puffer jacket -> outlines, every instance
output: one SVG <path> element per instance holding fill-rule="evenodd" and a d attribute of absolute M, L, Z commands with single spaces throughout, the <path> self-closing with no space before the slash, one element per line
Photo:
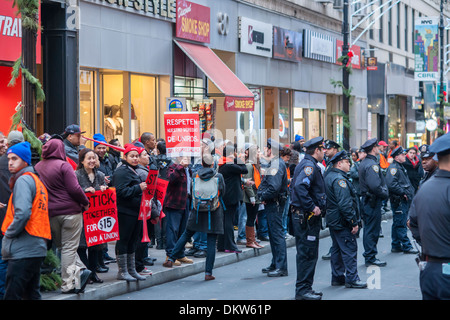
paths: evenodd
<path fill-rule="evenodd" d="M 60 215 L 67 215 L 80 214 L 85 206 L 89 206 L 89 201 L 84 191 L 80 186 L 76 176 L 75 172 L 71 166 L 66 160 L 63 141 L 56 139 L 51 139 L 42 147 L 42 156 L 43 160 L 36 164 L 35 169 L 44 185 L 47 189 L 49 196 L 48 204 L 49 206 L 49 218 Z"/>

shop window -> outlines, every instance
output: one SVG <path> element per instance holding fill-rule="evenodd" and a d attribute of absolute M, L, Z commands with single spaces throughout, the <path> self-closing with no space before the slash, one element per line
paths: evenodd
<path fill-rule="evenodd" d="M 156 134 L 156 119 L 158 119 L 157 110 L 157 98 L 156 94 L 157 90 L 157 77 L 137 75 L 131 75 L 130 90 L 131 101 L 130 120 L 130 140 L 133 141 L 139 138 L 142 133 L 149 132 Z"/>
<path fill-rule="evenodd" d="M 321 123 L 321 115 L 322 111 L 321 110 L 313 109 L 309 109 L 308 114 L 308 139 L 311 139 L 315 137 L 322 136 Z"/>
<path fill-rule="evenodd" d="M 290 144 L 290 132 L 291 128 L 290 123 L 290 112 L 291 98 L 290 91 L 285 89 L 280 89 L 280 96 L 279 115 L 278 119 L 279 123 L 279 135 L 280 143 L 285 144 Z"/>
<path fill-rule="evenodd" d="M 94 135 L 95 125 L 95 90 L 94 71 L 86 70 L 80 70 L 80 120 L 80 124 L 82 131 L 86 131 L 85 135 L 88 137 L 92 137 Z"/>
<path fill-rule="evenodd" d="M 294 132 L 294 138 L 295 136 L 295 135 L 299 135 L 305 137 L 304 119 L 303 112 L 304 109 L 303 108 L 295 107 L 293 108 L 294 112 L 294 122 L 293 126 Z"/>
<path fill-rule="evenodd" d="M 123 73 L 118 74 L 102 74 L 102 98 L 104 126 L 103 134 L 108 142 L 113 139 L 118 139 L 121 145 L 124 146 L 124 133 L 125 129 L 123 103 Z"/>

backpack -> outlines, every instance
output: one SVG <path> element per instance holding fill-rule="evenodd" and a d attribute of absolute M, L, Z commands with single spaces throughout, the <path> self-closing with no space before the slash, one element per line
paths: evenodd
<path fill-rule="evenodd" d="M 198 212 L 207 212 L 208 214 L 209 229 L 211 229 L 211 216 L 210 218 L 211 211 L 215 211 L 220 206 L 221 198 L 219 192 L 219 178 L 216 173 L 212 178 L 206 180 L 202 180 L 197 174 L 193 179 L 192 192 L 192 200 L 191 209 L 196 210 L 197 214 L 197 218 L 196 222 L 198 223 Z"/>

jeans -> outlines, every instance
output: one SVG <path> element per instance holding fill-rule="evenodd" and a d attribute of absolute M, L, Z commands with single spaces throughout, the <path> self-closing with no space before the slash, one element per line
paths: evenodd
<path fill-rule="evenodd" d="M 266 209 L 265 209 L 258 211 L 257 218 L 257 232 L 258 238 L 267 237 L 269 236 L 268 229 L 267 218 Z"/>
<path fill-rule="evenodd" d="M 205 273 L 211 275 L 214 265 L 216 250 L 216 244 L 217 234 L 211 234 L 207 233 L 207 252 L 205 266 Z M 184 249 L 186 244 L 189 240 L 196 232 L 186 229 L 181 236 L 175 245 L 169 257 L 172 261 L 185 257 Z"/>
<path fill-rule="evenodd" d="M 271 245 L 272 259 L 271 266 L 284 271 L 287 271 L 287 250 L 284 232 L 283 233 L 282 219 L 282 215 L 284 208 L 285 203 L 281 201 L 278 205 L 276 202 L 270 202 L 265 205 L 266 209 L 268 225 L 270 247 Z"/>
<path fill-rule="evenodd" d="M 247 220 L 247 216 L 246 203 L 241 202 L 238 210 L 239 212 L 238 231 L 237 240 L 245 240 L 246 238 L 245 228 Z"/>
<path fill-rule="evenodd" d="M 199 250 L 206 251 L 207 249 L 207 234 L 203 232 L 196 232 L 193 236 L 193 247 Z"/>
<path fill-rule="evenodd" d="M 5 293 L 5 287 L 6 275 L 8 266 L 8 262 L 7 260 L 3 260 L 1 254 L 2 242 L 3 236 L 1 236 L 0 239 L 0 300 L 2 300 Z"/>
<path fill-rule="evenodd" d="M 392 240 L 392 245 L 391 243 L 393 249 L 398 249 L 403 251 L 407 251 L 412 249 L 412 245 L 407 235 L 407 224 L 406 226 L 407 221 L 408 213 L 411 201 L 402 201 L 397 205 L 392 204 L 391 206 L 393 213 L 393 217 L 392 232 L 391 236 Z"/>
<path fill-rule="evenodd" d="M 37 257 L 35 258 L 15 259 L 9 260 L 6 281 L 4 300 L 20 300 L 24 299 L 31 300 L 41 300 L 40 287 L 40 275 L 41 265 L 45 257 Z"/>
<path fill-rule="evenodd" d="M 167 256 L 170 256 L 172 251 L 181 235 L 185 231 L 190 209 L 190 198 L 186 202 L 186 208 L 183 210 L 179 210 L 167 208 L 165 212 L 166 216 L 166 252 Z"/>
<path fill-rule="evenodd" d="M 288 224 L 289 214 L 289 210 L 290 204 L 289 206 L 290 200 L 290 196 L 288 195 L 285 203 L 282 217 L 282 221 L 283 231 L 285 235 L 288 234 Z"/>

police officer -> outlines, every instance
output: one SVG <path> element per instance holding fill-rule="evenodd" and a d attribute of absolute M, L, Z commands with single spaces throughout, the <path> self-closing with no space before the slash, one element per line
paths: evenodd
<path fill-rule="evenodd" d="M 422 161 L 423 170 L 424 168 L 425 173 L 421 180 L 419 184 L 419 187 L 430 178 L 437 172 L 438 166 L 437 155 L 434 153 L 429 151 L 430 146 L 426 144 L 425 144 L 419 147 L 420 156 Z"/>
<path fill-rule="evenodd" d="M 407 216 L 412 199 L 414 197 L 415 191 L 408 177 L 407 172 L 402 163 L 406 162 L 406 156 L 405 152 L 401 146 L 400 146 L 393 150 L 391 154 L 393 161 L 387 169 L 386 176 L 386 181 L 388 188 L 390 201 L 393 213 L 393 219 L 391 236 L 392 240 L 391 245 L 391 252 L 402 252 L 412 254 L 416 254 L 417 250 L 413 249 L 412 245 L 407 235 L 407 228 L 406 224 L 407 220 Z"/>
<path fill-rule="evenodd" d="M 312 287 L 318 255 L 318 248 L 321 225 L 321 213 L 325 210 L 326 202 L 325 186 L 320 167 L 318 165 L 323 159 L 324 155 L 323 146 L 323 137 L 317 137 L 308 141 L 304 144 L 305 152 L 305 157 L 297 166 L 294 173 L 294 177 L 290 187 L 291 195 L 290 221 L 292 230 L 296 240 L 296 244 L 297 254 L 296 258 L 297 264 L 297 276 L 295 294 L 295 298 L 299 300 L 320 300 L 323 295 L 312 290 Z"/>
<path fill-rule="evenodd" d="M 339 151 L 330 161 L 331 167 L 324 179 L 325 181 L 327 201 L 326 216 L 326 222 L 329 229 L 332 240 L 331 254 L 332 286 L 337 286 L 344 285 L 348 288 L 366 288 L 367 284 L 361 281 L 358 275 L 357 266 L 357 244 L 356 235 L 358 231 L 360 222 L 359 205 L 359 198 L 355 188 L 346 176 L 350 169 L 350 159 L 345 151 Z"/>
<path fill-rule="evenodd" d="M 287 248 L 283 229 L 282 216 L 287 196 L 287 176 L 286 167 L 284 161 L 279 157 L 280 153 L 280 146 L 278 142 L 270 138 L 267 141 L 268 155 L 271 159 L 267 168 L 265 168 L 263 178 L 257 192 L 258 199 L 260 199 L 264 205 L 267 218 L 269 233 L 269 239 L 272 255 L 272 260 L 269 267 L 262 269 L 262 273 L 266 273 L 270 277 L 279 277 L 288 275 L 287 262 Z"/>
<path fill-rule="evenodd" d="M 359 170 L 360 191 L 363 197 L 363 219 L 364 223 L 363 234 L 363 241 L 365 262 L 366 266 L 375 265 L 384 267 L 387 263 L 376 258 L 377 250 L 377 245 L 381 228 L 381 211 L 382 201 L 388 198 L 388 190 L 384 176 L 381 171 L 377 160 L 377 156 L 379 152 L 377 139 L 373 138 L 365 142 L 361 147 L 366 151 L 367 155 L 360 165 Z"/>
<path fill-rule="evenodd" d="M 340 145 L 334 141 L 328 139 L 324 141 L 324 153 L 326 165 L 324 176 L 325 178 L 328 170 L 328 169 L 332 167 L 332 165 L 330 161 L 339 151 Z"/>
<path fill-rule="evenodd" d="M 420 284 L 423 300 L 436 299 L 450 299 L 450 212 L 449 208 L 450 198 L 450 132 L 435 140 L 433 144 L 430 146 L 429 151 L 437 154 L 439 166 L 439 170 L 425 183 L 420 187 L 413 200 L 409 213 L 410 218 L 409 225 L 414 238 L 421 244 L 422 249 L 421 262 L 419 263 L 420 273 Z"/>

